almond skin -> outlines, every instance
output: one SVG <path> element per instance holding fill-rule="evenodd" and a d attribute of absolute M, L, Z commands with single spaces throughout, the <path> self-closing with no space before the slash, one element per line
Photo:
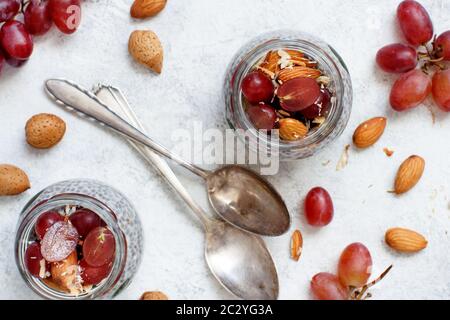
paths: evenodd
<path fill-rule="evenodd" d="M 311 78 L 316 79 L 321 76 L 321 71 L 317 69 L 310 68 L 305 66 L 295 66 L 297 67 L 290 68 L 286 68 L 280 71 L 278 75 L 278 80 L 285 82 L 300 77 Z"/>
<path fill-rule="evenodd" d="M 140 300 L 169 300 L 169 299 L 164 293 L 160 292 L 146 292 L 141 296 Z"/>
<path fill-rule="evenodd" d="M 162 72 L 163 60 L 163 49 L 160 41 L 157 35 L 153 31 L 147 30 L 136 30 L 130 35 L 128 47 L 131 55 L 137 62 L 147 67 L 155 72 L 159 74 Z"/>
<path fill-rule="evenodd" d="M 419 156 L 413 155 L 404 161 L 400 167 L 397 174 L 395 181 L 394 192 L 399 195 L 407 192 L 413 188 L 417 184 L 421 178 L 423 174 L 425 166 L 425 160 Z"/>
<path fill-rule="evenodd" d="M 303 238 L 301 232 L 297 229 L 293 234 L 291 238 L 291 245 L 290 249 L 291 253 L 291 258 L 296 261 L 299 261 L 302 252 L 303 246 Z"/>
<path fill-rule="evenodd" d="M 367 148 L 375 144 L 380 138 L 383 134 L 385 130 L 387 122 L 387 119 L 383 117 L 377 117 L 368 120 L 359 125 L 355 131 L 353 137 L 353 142 L 356 147 L 361 148 Z"/>
<path fill-rule="evenodd" d="M 279 130 L 279 134 L 282 139 L 288 141 L 293 141 L 297 140 L 306 136 L 308 132 L 308 128 L 301 122 L 295 119 L 289 118 L 284 118 L 286 119 L 281 119 L 279 122 L 280 127 Z"/>
<path fill-rule="evenodd" d="M 385 240 L 388 245 L 395 250 L 400 252 L 411 253 L 417 252 L 422 250 L 426 248 L 428 243 L 424 236 L 414 231 L 402 228 L 392 228 L 387 231 L 385 236 Z"/>
<path fill-rule="evenodd" d="M 29 145 L 39 149 L 47 149 L 52 147 L 59 143 L 62 139 L 66 131 L 66 125 L 64 121 L 56 115 L 43 113 L 42 114 L 38 114 L 29 119 L 26 125 L 25 129 L 26 135 L 26 139 Z"/>
<path fill-rule="evenodd" d="M 154 16 L 161 12 L 165 7 L 167 3 L 167 0 L 135 0 L 131 8 L 130 13 L 133 18 L 139 19 L 143 19 Z"/>
<path fill-rule="evenodd" d="M 30 187 L 30 182 L 25 172 L 19 168 L 15 166 L 6 164 L 0 164 L 0 196 L 8 196 L 17 195 L 29 189 Z"/>

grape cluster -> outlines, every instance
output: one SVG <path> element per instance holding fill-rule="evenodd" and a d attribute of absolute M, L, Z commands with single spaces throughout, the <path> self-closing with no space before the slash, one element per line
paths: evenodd
<path fill-rule="evenodd" d="M 41 36 L 47 33 L 51 28 L 54 23 L 61 32 L 67 34 L 71 34 L 76 31 L 81 21 L 81 9 L 80 0 L 0 0 L 0 73 L 5 63 L 15 67 L 21 66 L 31 57 L 33 50 L 33 36 Z"/>
<path fill-rule="evenodd" d="M 379 67 L 386 72 L 401 74 L 393 85 L 390 96 L 390 104 L 395 111 L 405 111 L 418 106 L 432 93 L 435 102 L 443 111 L 450 112 L 450 70 L 444 61 L 450 61 L 450 31 L 446 31 L 438 37 L 434 35 L 434 28 L 430 16 L 425 8 L 415 0 L 404 0 L 397 8 L 397 18 L 408 45 L 399 43 L 388 45 L 380 49 L 377 54 L 376 60 Z"/>
<path fill-rule="evenodd" d="M 353 243 L 346 247 L 341 254 L 338 264 L 338 270 L 337 275 L 325 272 L 319 273 L 314 276 L 311 281 L 311 290 L 314 297 L 319 300 L 362 300 L 370 297 L 370 293 L 368 293 L 368 289 L 383 279 L 390 270 L 392 266 L 382 273 L 379 277 L 372 281 L 368 282 L 372 272 L 372 258 L 370 253 L 366 246 L 361 243 Z"/>

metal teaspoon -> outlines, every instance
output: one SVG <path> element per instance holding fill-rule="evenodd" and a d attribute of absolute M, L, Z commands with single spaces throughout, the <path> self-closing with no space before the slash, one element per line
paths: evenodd
<path fill-rule="evenodd" d="M 203 224 L 206 235 L 205 255 L 208 266 L 218 281 L 229 291 L 240 298 L 253 300 L 260 299 L 277 299 L 279 287 L 276 269 L 270 254 L 261 238 L 243 231 L 219 220 L 208 218 L 205 212 L 192 198 L 173 172 L 165 160 L 149 149 L 128 139 L 133 147 L 137 149 L 145 159 L 151 163 L 195 213 Z M 145 130 L 120 90 L 114 87 L 100 85 L 96 91 L 97 97 L 116 113 L 144 132 Z"/>
<path fill-rule="evenodd" d="M 93 94 L 81 87 L 67 80 L 55 79 L 46 80 L 46 87 L 48 92 L 53 99 L 97 120 L 105 125 L 146 146 L 161 155 L 172 160 L 197 175 L 205 179 L 210 203 L 217 213 L 228 222 L 239 228 L 256 234 L 268 236 L 278 236 L 284 234 L 290 227 L 290 215 L 282 198 L 270 183 L 259 175 L 252 171 L 237 165 L 228 165 L 213 171 L 208 171 L 186 161 L 152 140 L 112 111 Z"/>

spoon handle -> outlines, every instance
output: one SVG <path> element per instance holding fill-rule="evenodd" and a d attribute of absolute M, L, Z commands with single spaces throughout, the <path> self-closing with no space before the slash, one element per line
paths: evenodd
<path fill-rule="evenodd" d="M 56 79 L 51 79 L 46 81 L 46 88 L 51 97 L 57 102 L 62 103 L 66 106 L 74 109 L 79 112 L 92 118 L 112 129 L 126 136 L 131 139 L 144 145 L 163 156 L 174 161 L 197 175 L 206 179 L 208 175 L 208 172 L 172 153 L 167 149 L 154 141 L 112 111 L 94 95 L 87 90 L 68 80 Z"/>
<path fill-rule="evenodd" d="M 161 176 L 165 178 L 166 180 L 179 195 L 193 211 L 202 223 L 205 229 L 209 226 L 210 221 L 203 209 L 195 202 L 176 176 L 166 161 L 150 149 L 134 142 L 128 138 L 128 141 L 145 159 L 155 167 Z M 117 88 L 111 86 L 99 85 L 95 91 L 97 97 L 109 107 L 113 111 L 124 118 L 141 131 L 144 132 L 146 131 L 121 91 Z"/>

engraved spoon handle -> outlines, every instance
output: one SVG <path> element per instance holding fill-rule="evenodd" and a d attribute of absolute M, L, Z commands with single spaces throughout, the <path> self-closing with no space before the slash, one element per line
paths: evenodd
<path fill-rule="evenodd" d="M 167 149 L 154 141 L 112 111 L 94 95 L 89 91 L 70 81 L 61 79 L 50 79 L 46 81 L 46 88 L 52 99 L 85 115 L 94 119 L 112 129 L 148 147 L 159 154 L 167 158 L 172 160 L 197 175 L 206 179 L 209 173 L 205 170 L 195 165 L 172 153 Z"/>
<path fill-rule="evenodd" d="M 193 211 L 206 229 L 210 222 L 210 220 L 204 210 L 195 202 L 186 189 L 181 183 L 172 170 L 166 161 L 150 149 L 142 145 L 136 143 L 130 139 L 127 139 L 130 144 L 159 172 L 186 203 Z M 110 109 L 128 121 L 142 132 L 145 133 L 145 129 L 138 119 L 136 115 L 123 94 L 119 89 L 111 86 L 99 85 L 96 90 L 96 94 L 102 102 L 106 103 Z"/>

